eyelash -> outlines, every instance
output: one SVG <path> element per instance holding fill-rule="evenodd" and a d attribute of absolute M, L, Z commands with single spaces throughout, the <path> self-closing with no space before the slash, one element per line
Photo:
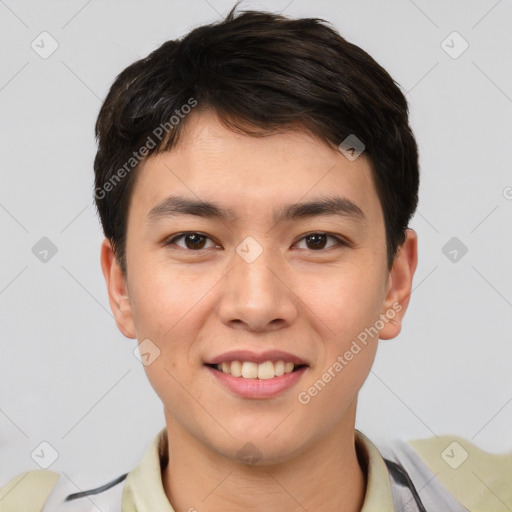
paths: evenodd
<path fill-rule="evenodd" d="M 338 246 L 349 247 L 350 245 L 348 242 L 336 235 L 331 234 L 326 232 L 322 232 L 311 232 L 304 235 L 298 240 L 301 241 L 311 236 L 318 235 L 323 235 L 336 240 Z M 199 232 L 184 232 L 169 239 L 164 242 L 164 246 L 168 246 L 175 245 L 176 241 L 189 235 L 198 235 L 207 238 L 211 240 L 209 236 Z M 201 248 L 197 250 L 177 246 L 178 248 L 188 252 L 201 252 L 206 249 Z M 329 247 L 320 249 L 319 250 L 309 249 L 313 252 L 322 252 L 337 246 L 335 245 Z"/>

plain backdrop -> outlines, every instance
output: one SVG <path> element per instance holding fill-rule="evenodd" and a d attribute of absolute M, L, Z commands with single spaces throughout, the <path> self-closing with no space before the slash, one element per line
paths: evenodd
<path fill-rule="evenodd" d="M 103 237 L 93 203 L 94 122 L 112 81 L 124 68 L 169 39 L 177 38 L 196 26 L 223 17 L 235 3 L 231 0 L 154 0 L 117 2 L 110 0 L 34 1 L 0 0 L 0 138 L 1 145 L 0 226 L 0 485 L 21 471 L 40 468 L 31 454 L 51 445 L 58 456 L 49 469 L 63 471 L 82 489 L 101 485 L 134 467 L 164 422 L 162 406 L 134 353 L 137 341 L 124 338 L 113 321 L 99 261 L 100 244 Z M 512 222 L 512 1 L 505 0 L 429 2 L 425 0 L 363 1 L 245 1 L 240 8 L 266 9 L 295 17 L 321 17 L 332 23 L 346 39 L 362 47 L 387 69 L 406 94 L 420 151 L 421 176 L 420 205 L 411 225 L 419 235 L 419 262 L 410 304 L 401 334 L 394 340 L 381 341 L 375 364 L 360 394 L 356 427 L 376 442 L 456 433 L 492 453 L 512 451 Z M 47 247 L 47 261 L 40 261 L 39 247 Z"/>

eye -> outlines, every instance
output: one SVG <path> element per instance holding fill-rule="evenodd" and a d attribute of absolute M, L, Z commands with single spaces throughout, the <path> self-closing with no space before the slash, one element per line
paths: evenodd
<path fill-rule="evenodd" d="M 345 241 L 340 238 L 336 236 L 321 232 L 316 232 L 305 235 L 301 240 L 306 240 L 306 244 L 310 245 L 305 249 L 311 249 L 315 251 L 321 250 L 326 248 L 326 241 L 330 238 L 336 241 L 338 245 L 345 246 L 349 245 Z M 337 244 L 334 244 L 328 247 L 329 248 Z"/>
<path fill-rule="evenodd" d="M 220 248 L 220 246 L 216 244 L 207 236 L 198 232 L 186 232 L 173 237 L 164 242 L 165 246 L 175 245 L 185 250 L 198 251 L 207 248 L 206 241 L 210 240 L 212 244 L 210 247 Z M 317 252 L 323 249 L 329 248 L 336 245 L 344 246 L 348 246 L 349 244 L 339 237 L 322 232 L 314 232 L 306 235 L 301 238 L 300 241 L 305 240 L 307 245 L 306 248 Z M 327 239 L 333 239 L 336 243 L 326 247 Z M 183 240 L 185 245 L 183 246 L 176 243 L 183 238 Z"/>
<path fill-rule="evenodd" d="M 205 248 L 205 240 L 212 240 L 208 237 L 200 233 L 194 232 L 190 232 L 188 233 L 183 233 L 168 240 L 165 243 L 166 246 L 173 245 L 173 244 L 183 249 L 188 249 L 193 251 L 200 250 Z M 183 239 L 185 243 L 185 247 L 179 245 L 175 241 Z M 214 244 L 213 247 L 220 247 Z"/>

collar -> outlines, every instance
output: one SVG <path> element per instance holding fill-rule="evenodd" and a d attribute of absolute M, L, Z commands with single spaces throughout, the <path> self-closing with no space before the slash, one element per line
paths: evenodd
<path fill-rule="evenodd" d="M 168 454 L 167 435 L 167 430 L 164 426 L 158 433 L 148 448 L 138 466 L 128 474 L 122 497 L 122 512 L 131 512 L 175 512 L 164 491 L 162 480 L 162 468 L 166 463 Z M 355 434 L 356 449 L 366 467 L 367 483 L 365 498 L 361 512 L 373 512 L 377 509 L 381 512 L 393 512 L 394 510 L 389 475 L 384 461 L 375 445 L 363 434 L 356 429 Z"/>

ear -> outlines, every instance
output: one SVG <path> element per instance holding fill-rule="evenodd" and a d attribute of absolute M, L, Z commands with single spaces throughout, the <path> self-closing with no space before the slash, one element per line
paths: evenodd
<path fill-rule="evenodd" d="M 415 231 L 411 229 L 406 229 L 406 239 L 403 245 L 399 247 L 391 270 L 388 279 L 388 286 L 386 295 L 381 313 L 381 317 L 384 321 L 385 325 L 379 335 L 379 339 L 391 339 L 396 337 L 400 333 L 402 325 L 402 321 L 408 306 L 411 294 L 413 277 L 417 266 L 418 257 L 417 252 L 417 235 Z"/>
<path fill-rule="evenodd" d="M 109 297 L 110 306 L 115 318 L 117 326 L 124 336 L 131 338 L 136 338 L 136 333 L 133 320 L 132 307 L 129 296 L 126 277 L 119 266 L 109 239 L 105 238 L 102 243 L 101 248 L 101 266 L 106 283 Z"/>

